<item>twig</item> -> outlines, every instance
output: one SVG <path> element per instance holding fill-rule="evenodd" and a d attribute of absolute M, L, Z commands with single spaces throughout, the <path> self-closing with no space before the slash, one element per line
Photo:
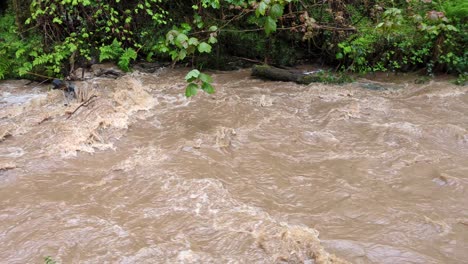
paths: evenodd
<path fill-rule="evenodd" d="M 31 72 L 25 72 L 28 74 L 44 78 L 46 79 L 45 81 L 53 79 L 53 77 L 51 77 L 35 73 Z M 44 82 L 40 83 L 41 84 Z"/>
<path fill-rule="evenodd" d="M 97 95 L 92 95 L 89 99 L 79 105 L 73 112 L 69 113 L 69 115 L 67 119 L 71 118 L 72 115 L 78 111 L 78 109 L 84 106 L 85 107 L 87 107 L 92 99 L 97 97 Z"/>
<path fill-rule="evenodd" d="M 237 56 L 233 56 L 233 57 L 244 60 L 249 62 L 262 64 L 264 62 L 256 60 L 242 57 Z"/>
<path fill-rule="evenodd" d="M 45 122 L 46 121 L 50 121 L 48 120 L 54 119 L 52 117 L 48 116 L 46 117 L 42 120 L 38 122 L 38 126 L 39 125 Z"/>
<path fill-rule="evenodd" d="M 38 84 L 39 85 L 41 85 L 48 81 L 50 79 L 47 79 L 43 81 Z"/>

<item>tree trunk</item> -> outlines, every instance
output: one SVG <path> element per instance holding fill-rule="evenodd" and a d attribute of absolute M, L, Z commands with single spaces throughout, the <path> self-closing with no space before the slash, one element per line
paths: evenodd
<path fill-rule="evenodd" d="M 18 34 L 22 35 L 24 28 L 24 23 L 26 20 L 30 15 L 30 6 L 29 8 L 31 1 L 29 0 L 11 0 L 11 6 L 13 11 L 14 9 L 15 17 L 15 22 L 18 29 Z"/>
<path fill-rule="evenodd" d="M 320 82 L 323 77 L 317 75 L 318 72 L 316 73 L 307 74 L 296 70 L 290 70 L 282 69 L 266 65 L 255 65 L 252 69 L 252 76 L 261 77 L 259 78 L 277 81 L 295 82 L 299 84 L 309 84 L 313 82 Z"/>

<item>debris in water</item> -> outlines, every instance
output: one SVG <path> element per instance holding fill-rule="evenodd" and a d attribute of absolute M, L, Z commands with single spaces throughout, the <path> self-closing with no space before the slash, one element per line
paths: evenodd
<path fill-rule="evenodd" d="M 12 136 L 11 132 L 9 132 L 11 131 L 7 129 L 3 131 L 0 131 L 0 142 L 2 142 L 6 140 L 8 138 Z"/>
<path fill-rule="evenodd" d="M 338 264 L 347 264 L 348 262 L 335 256 L 335 255 L 328 253 L 321 244 L 319 238 L 318 239 L 319 234 L 317 230 L 305 227 L 285 225 L 282 225 L 278 228 L 274 228 L 270 230 L 265 230 L 259 234 L 257 234 L 257 244 L 265 253 L 270 254 L 275 259 L 275 263 L 281 262 L 294 263 L 306 263 L 329 264 L 335 263 Z"/>
<path fill-rule="evenodd" d="M 0 172 L 10 170 L 17 168 L 17 165 L 11 162 L 7 162 L 5 163 L 0 163 Z"/>
<path fill-rule="evenodd" d="M 46 117 L 42 119 L 42 120 L 38 122 L 38 126 L 39 125 L 43 123 L 52 119 L 54 119 L 50 116 L 46 116 Z"/>
<path fill-rule="evenodd" d="M 384 91 L 389 89 L 379 84 L 371 83 L 363 83 L 365 84 L 361 84 L 361 87 L 366 89 L 378 91 Z"/>
<path fill-rule="evenodd" d="M 232 137 L 236 135 L 236 134 L 235 130 L 231 128 L 221 127 L 217 129 L 216 136 L 216 146 L 222 148 L 228 147 L 231 146 Z"/>

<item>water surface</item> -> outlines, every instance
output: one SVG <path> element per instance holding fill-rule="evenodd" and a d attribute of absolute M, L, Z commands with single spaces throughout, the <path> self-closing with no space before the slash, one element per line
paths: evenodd
<path fill-rule="evenodd" d="M 46 255 L 61 263 L 346 263 L 464 263 L 468 257 L 468 88 L 455 86 L 445 81 L 435 81 L 422 85 L 399 81 L 398 75 L 392 83 L 363 80 L 347 85 L 313 84 L 309 86 L 252 79 L 247 70 L 213 74 L 217 91 L 214 95 L 201 94 L 191 99 L 183 97 L 185 69 L 159 71 L 154 74 L 135 73 L 117 80 L 97 79 L 77 83 L 78 87 L 93 88 L 97 98 L 71 115 L 80 103 L 63 106 L 63 95 L 44 86 L 27 85 L 21 81 L 0 82 L 0 260 L 10 263 L 40 263 Z M 383 89 L 366 89 L 368 82 Z"/>

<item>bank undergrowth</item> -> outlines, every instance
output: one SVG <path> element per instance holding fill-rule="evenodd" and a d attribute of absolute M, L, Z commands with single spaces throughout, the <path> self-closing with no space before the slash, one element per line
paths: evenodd
<path fill-rule="evenodd" d="M 66 77 L 77 68 L 104 61 L 114 61 L 124 70 L 129 71 L 133 62 L 140 61 L 171 60 L 175 63 L 186 63 L 195 68 L 224 68 L 235 59 L 239 60 L 277 65 L 292 65 L 304 62 L 317 62 L 333 66 L 336 70 L 363 73 L 379 71 L 411 71 L 422 69 L 428 76 L 440 72 L 457 74 L 466 78 L 468 55 L 467 47 L 468 41 L 467 25 L 468 3 L 462 0 L 352 1 L 335 0 L 331 1 L 261 0 L 199 0 L 195 1 L 141 0 L 136 1 L 58 0 L 9 0 L 0 17 L 0 78 L 35 78 L 39 76 Z M 191 95 L 200 88 L 208 92 L 213 91 L 205 75 L 200 75 L 204 80 L 192 74 L 188 80 L 187 95 Z"/>

